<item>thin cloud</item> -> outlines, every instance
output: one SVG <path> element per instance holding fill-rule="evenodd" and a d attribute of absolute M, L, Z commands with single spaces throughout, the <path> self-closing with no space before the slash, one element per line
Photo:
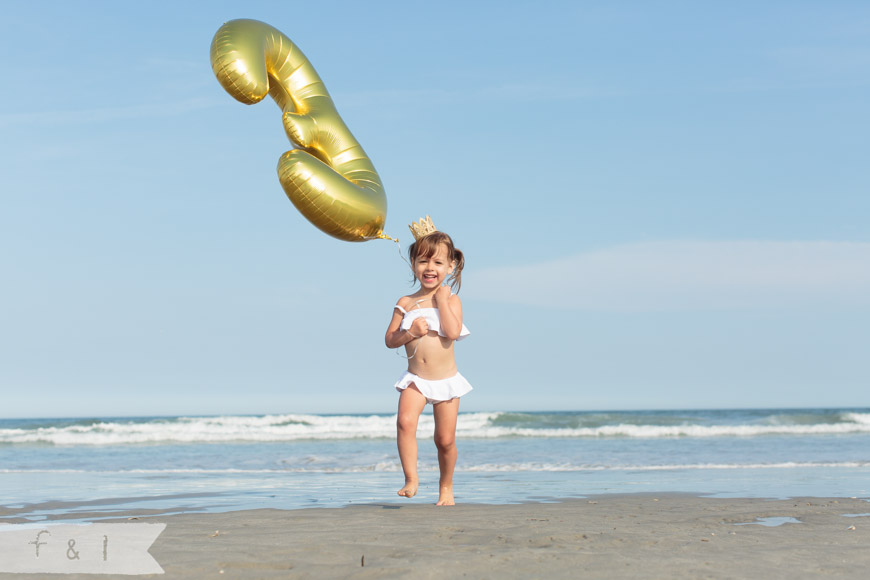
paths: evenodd
<path fill-rule="evenodd" d="M 796 70 L 820 73 L 827 77 L 833 74 L 850 74 L 850 78 L 855 81 L 859 80 L 859 75 L 870 70 L 870 50 L 856 44 L 855 46 L 806 46 L 783 48 L 769 52 L 770 58 L 776 63 Z M 852 73 L 856 74 L 856 78 L 851 77 Z"/>
<path fill-rule="evenodd" d="M 852 308 L 870 306 L 870 243 L 846 242 L 694 241 L 663 241 L 622 245 L 537 264 L 487 269 L 476 273 L 468 285 L 468 295 L 477 299 L 574 310 L 617 311 L 667 311 L 811 307 L 822 308 Z"/>
<path fill-rule="evenodd" d="M 416 89 L 401 88 L 378 90 L 335 93 L 336 101 L 345 106 L 364 107 L 387 103 L 404 104 L 413 103 L 417 106 L 438 106 L 467 103 L 518 102 L 549 102 L 595 98 L 624 95 L 624 92 L 609 90 L 578 87 L 567 84 L 556 84 L 536 83 L 534 84 L 504 84 L 496 86 L 466 87 L 451 90 L 439 87 L 432 87 Z"/>
<path fill-rule="evenodd" d="M 0 115 L 0 127 L 8 127 L 16 125 L 35 126 L 51 126 L 85 124 L 91 124 L 131 119 L 162 117 L 180 115 L 196 110 L 212 107 L 219 103 L 216 99 L 194 98 L 187 100 L 167 103 L 71 110 L 55 110 L 20 113 L 13 113 Z"/>

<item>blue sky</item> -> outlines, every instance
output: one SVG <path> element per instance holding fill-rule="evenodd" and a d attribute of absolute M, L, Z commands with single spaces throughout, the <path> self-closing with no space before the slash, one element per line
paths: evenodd
<path fill-rule="evenodd" d="M 870 404 L 870 6 L 862 2 L 380 2 L 147 2 L 4 2 L 4 90 L 0 92 L 0 301 L 0 417 L 393 411 L 403 360 L 382 345 L 393 303 L 411 290 L 407 267 L 391 242 L 346 243 L 327 237 L 301 217 L 283 194 L 274 169 L 280 154 L 291 149 L 272 101 L 245 107 L 226 94 L 214 78 L 208 59 L 211 38 L 223 22 L 237 17 L 264 20 L 293 38 L 317 68 L 345 121 L 375 163 L 388 193 L 387 233 L 410 241 L 406 224 L 428 213 L 468 256 L 461 295 L 471 337 L 456 347 L 460 369 L 476 388 L 463 402 L 463 410 L 631 409 L 722 407 L 866 406 Z"/>

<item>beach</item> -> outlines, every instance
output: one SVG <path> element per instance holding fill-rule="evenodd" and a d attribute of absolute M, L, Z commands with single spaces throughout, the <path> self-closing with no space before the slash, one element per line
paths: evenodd
<path fill-rule="evenodd" d="M 856 498 L 797 498 L 777 500 L 697 497 L 683 494 L 601 495 L 561 502 L 502 505 L 471 504 L 442 508 L 410 500 L 348 507 L 289 510 L 263 509 L 220 513 L 163 515 L 142 513 L 117 520 L 131 523 L 160 522 L 168 525 L 149 550 L 169 579 L 228 578 L 578 578 L 855 578 L 870 569 L 870 503 Z M 1 578 L 34 577 L 29 575 L 0 574 Z M 95 576 L 69 574 L 71 579 Z"/>
<path fill-rule="evenodd" d="M 65 566 L 69 538 L 50 526 L 73 525 L 95 528 L 110 523 L 165 525 L 149 550 L 168 578 L 698 578 L 777 578 L 858 577 L 870 568 L 870 409 L 461 413 L 458 434 L 460 457 L 455 479 L 457 506 L 436 508 L 438 473 L 428 414 L 420 420 L 420 490 L 410 501 L 395 496 L 403 480 L 395 449 L 395 415 L 281 415 L 201 417 L 0 420 L 0 529 L 54 530 L 51 546 Z M 35 578 L 33 574 L 0 574 L 0 578 Z M 111 550 L 122 544 L 109 532 Z M 22 554 L 34 549 L 28 536 Z"/>

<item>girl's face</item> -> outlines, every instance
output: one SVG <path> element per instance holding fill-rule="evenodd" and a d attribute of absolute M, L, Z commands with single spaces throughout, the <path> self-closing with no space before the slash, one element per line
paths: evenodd
<path fill-rule="evenodd" d="M 414 260 L 414 273 L 415 277 L 420 283 L 422 288 L 431 290 L 436 289 L 442 285 L 449 275 L 455 265 L 454 261 L 449 260 L 447 244 L 438 244 L 434 254 L 430 257 L 420 256 Z"/>

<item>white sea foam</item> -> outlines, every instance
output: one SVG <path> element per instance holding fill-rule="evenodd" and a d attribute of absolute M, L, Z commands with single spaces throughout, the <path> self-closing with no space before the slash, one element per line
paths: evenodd
<path fill-rule="evenodd" d="M 849 412 L 844 414 L 844 420 L 849 421 L 864 425 L 870 425 L 870 413 L 865 413 Z"/>
<path fill-rule="evenodd" d="M 0 429 L 0 444 L 31 444 L 100 446 L 139 444 L 184 444 L 246 442 L 282 442 L 304 440 L 381 439 L 395 437 L 395 415 L 323 415 L 286 414 L 258 416 L 184 417 L 166 419 L 118 420 L 80 424 Z M 460 438 L 627 438 L 631 439 L 784 436 L 838 435 L 870 433 L 870 412 L 844 412 L 807 422 L 805 414 L 775 414 L 760 420 L 712 424 L 684 420 L 677 424 L 676 416 L 643 418 L 641 424 L 625 422 L 625 416 L 617 414 L 602 421 L 598 415 L 594 420 L 582 415 L 485 413 L 462 413 L 456 433 Z M 419 435 L 428 438 L 434 431 L 433 415 L 425 414 L 420 418 Z"/>
<path fill-rule="evenodd" d="M 864 433 L 870 433 L 870 424 L 850 423 L 831 424 L 799 425 L 686 425 L 672 426 L 620 424 L 589 428 L 569 428 L 551 429 L 513 428 L 491 427 L 479 430 L 469 430 L 462 433 L 467 436 L 484 438 L 513 436 L 530 437 L 551 437 L 598 438 L 613 437 L 636 438 L 666 438 L 687 437 L 692 438 L 741 436 L 746 437 L 769 435 L 818 435 Z"/>
<path fill-rule="evenodd" d="M 755 470 L 770 469 L 781 470 L 804 469 L 870 469 L 870 461 L 848 461 L 844 462 L 788 462 L 766 463 L 708 463 L 686 464 L 616 465 L 534 462 L 463 464 L 463 471 L 474 472 L 586 472 L 617 471 L 621 472 L 707 470 Z M 133 469 L 115 471 L 68 469 L 0 469 L 0 474 L 54 475 L 73 474 L 135 475 L 156 476 L 181 475 L 224 476 L 258 476 L 294 473 L 337 473 L 396 472 L 401 471 L 401 465 L 396 461 L 386 461 L 369 464 L 359 465 L 313 467 L 289 466 L 281 469 L 201 468 Z M 421 463 L 420 471 L 437 471 L 438 467 L 433 463 Z"/>
<path fill-rule="evenodd" d="M 41 427 L 33 429 L 0 429 L 0 443 L 45 443 L 59 445 L 103 445 L 161 443 L 213 443 L 239 441 L 262 442 L 310 439 L 353 439 L 387 437 L 395 434 L 395 417 L 378 416 L 267 415 L 259 416 L 186 417 L 166 420 L 101 422 L 90 425 L 75 425 L 59 427 Z"/>

